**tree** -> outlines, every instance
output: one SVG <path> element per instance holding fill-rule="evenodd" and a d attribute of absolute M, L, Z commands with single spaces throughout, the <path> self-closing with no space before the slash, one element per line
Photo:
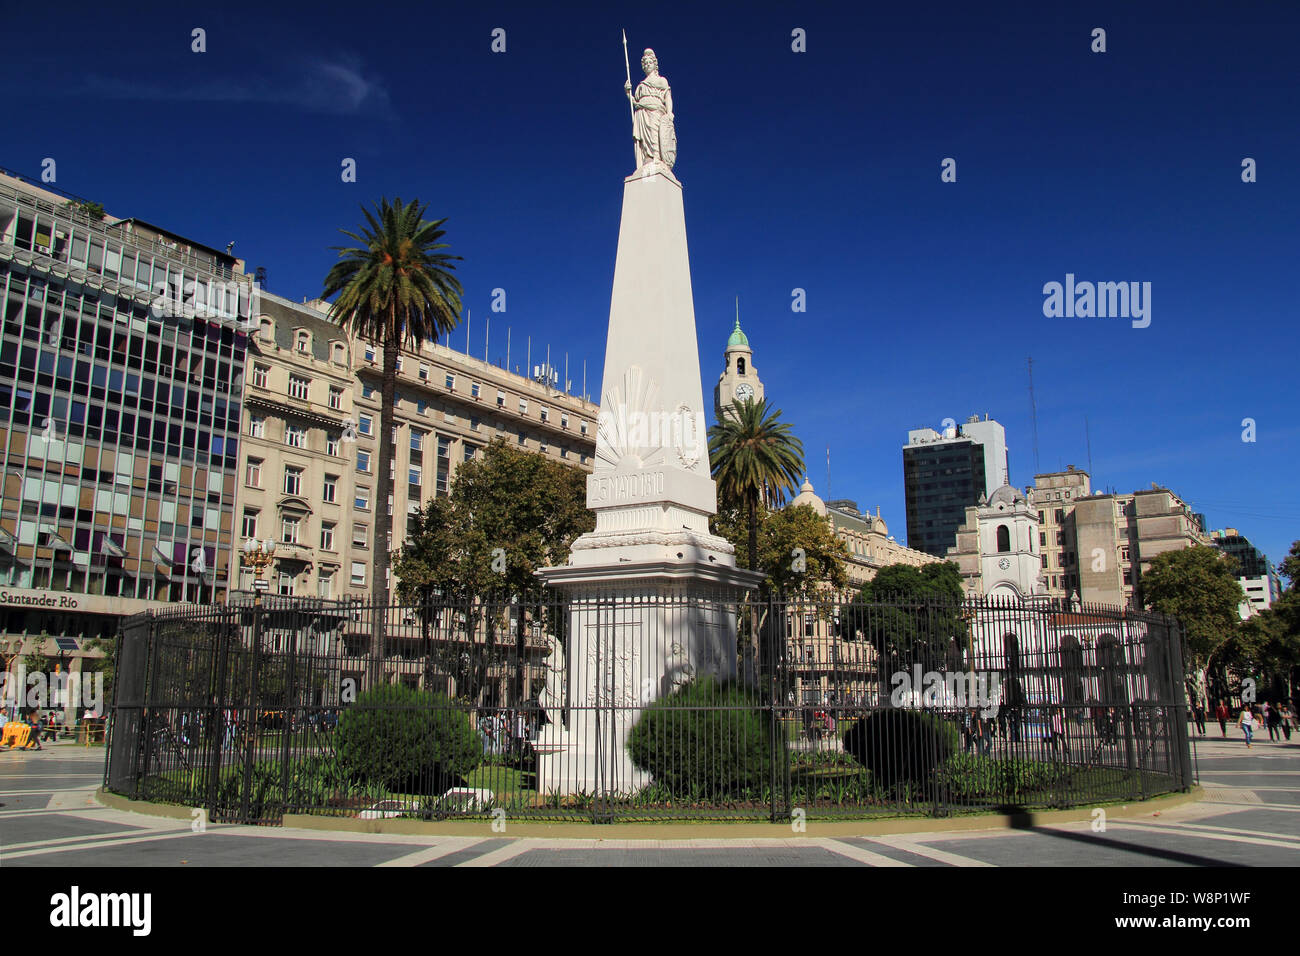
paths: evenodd
<path fill-rule="evenodd" d="M 594 517 L 586 508 L 584 473 L 534 452 L 521 451 L 499 439 L 489 444 L 482 459 L 463 463 L 457 473 L 448 497 L 431 500 L 409 523 L 409 538 L 394 567 L 401 599 L 420 603 L 427 619 L 434 607 L 458 607 L 465 615 L 468 647 L 453 648 L 454 655 L 470 654 L 469 693 L 476 693 L 486 668 L 494 660 L 496 622 L 489 620 L 485 646 L 477 646 L 473 637 L 478 622 L 496 597 L 507 594 L 516 599 L 516 692 L 522 700 L 530 689 L 524 687 L 525 640 L 528 611 L 539 612 L 545 603 L 536 597 L 537 569 L 564 564 L 574 539 L 594 527 Z"/>
<path fill-rule="evenodd" d="M 451 332 L 457 325 L 461 309 L 462 286 L 452 273 L 461 257 L 448 254 L 442 226 L 447 220 L 425 221 L 426 207 L 417 200 L 408 204 L 383 198 L 373 212 L 362 207 L 366 222 L 357 233 L 339 230 L 361 245 L 334 247 L 339 258 L 325 278 L 322 298 L 338 295 L 330 310 L 331 319 L 361 338 L 380 344 L 383 354 L 380 439 L 376 478 L 372 593 L 371 680 L 377 676 L 382 662 L 390 560 L 388 540 L 392 520 L 387 507 L 393 451 L 394 412 L 398 354 L 403 343 L 414 350 Z"/>
<path fill-rule="evenodd" d="M 759 530 L 759 565 L 768 571 L 765 586 L 787 597 L 810 597 L 829 586 L 834 589 L 842 589 L 847 583 L 845 564 L 848 554 L 847 546 L 833 531 L 828 520 L 807 504 L 766 513 Z"/>
<path fill-rule="evenodd" d="M 90 201 L 70 200 L 64 203 L 64 207 L 84 214 L 95 221 L 101 221 L 106 218 L 106 211 L 101 203 Z"/>
<path fill-rule="evenodd" d="M 857 619 L 852 623 L 875 644 L 882 664 L 887 663 L 894 669 L 917 662 L 928 667 L 965 646 L 969 626 L 963 616 L 964 598 L 960 569 L 952 562 L 934 562 L 919 567 L 905 564 L 894 564 L 883 567 L 861 588 L 858 607 L 849 610 Z"/>
<path fill-rule="evenodd" d="M 1300 539 L 1293 542 L 1287 557 L 1282 561 L 1279 569 L 1282 575 L 1288 579 L 1288 591 L 1296 591 L 1297 585 L 1300 581 Z"/>
<path fill-rule="evenodd" d="M 791 433 L 791 424 L 780 422 L 781 410 L 771 410 L 765 399 L 757 402 L 751 400 L 735 403 L 724 409 L 720 421 L 709 430 L 709 448 L 713 476 L 718 485 L 719 493 L 743 503 L 748 513 L 748 553 L 750 570 L 757 570 L 759 508 L 764 494 L 778 500 L 795 491 L 804 466 L 802 442 Z"/>
<path fill-rule="evenodd" d="M 1237 577 L 1237 561 L 1214 547 L 1195 546 L 1191 548 L 1159 554 L 1141 578 L 1141 592 L 1146 606 L 1178 620 L 1188 649 L 1189 693 L 1196 699 L 1204 699 L 1207 675 L 1215 658 L 1240 631 L 1239 605 L 1246 599 Z"/>

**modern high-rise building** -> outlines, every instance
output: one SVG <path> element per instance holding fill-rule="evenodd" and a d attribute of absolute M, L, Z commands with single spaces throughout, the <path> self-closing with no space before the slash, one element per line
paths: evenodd
<path fill-rule="evenodd" d="M 1246 601 L 1241 610 L 1243 619 L 1271 606 L 1282 594 L 1280 575 L 1271 561 L 1243 535 L 1233 528 L 1211 531 L 1211 544 L 1235 558 L 1238 563 L 1238 578 L 1246 595 Z"/>
<path fill-rule="evenodd" d="M 235 257 L 137 219 L 105 217 L 94 207 L 13 175 L 0 175 L 0 283 L 5 319 L 0 344 L 0 453 L 3 457 L 3 494 L 0 511 L 0 627 L 7 642 L 19 641 L 24 654 L 64 655 L 76 671 L 87 639 L 115 635 L 120 617 L 168 602 L 223 600 L 233 536 L 247 319 L 254 295 L 252 280 Z"/>
<path fill-rule="evenodd" d="M 929 428 L 910 430 L 903 454 L 908 546 L 942 558 L 956 542 L 957 531 L 966 519 L 965 509 L 991 497 L 994 491 L 1008 483 L 1009 472 L 1005 428 L 986 416 L 983 420 L 973 415 L 962 425 L 951 425 L 941 433 Z"/>

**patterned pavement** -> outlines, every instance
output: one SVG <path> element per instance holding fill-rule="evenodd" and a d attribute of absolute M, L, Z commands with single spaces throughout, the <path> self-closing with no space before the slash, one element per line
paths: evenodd
<path fill-rule="evenodd" d="M 93 795 L 102 780 L 104 749 L 61 745 L 38 752 L 0 752 L 0 865 L 92 867 L 223 866 L 426 866 L 430 867 L 649 866 L 865 866 L 869 867 L 1046 866 L 1293 866 L 1300 858 L 1300 736 L 1292 742 L 1259 741 L 1249 751 L 1236 733 L 1225 740 L 1214 734 L 1194 741 L 1204 795 L 1200 801 L 1135 818 L 1108 820 L 1104 833 L 1085 822 L 1016 829 L 828 837 L 792 834 L 787 838 L 728 839 L 722 827 L 707 827 L 708 838 L 681 840 L 631 840 L 576 838 L 521 838 L 493 835 L 485 824 L 483 836 L 384 835 L 212 824 L 196 833 L 188 820 L 153 817 L 101 806 Z"/>

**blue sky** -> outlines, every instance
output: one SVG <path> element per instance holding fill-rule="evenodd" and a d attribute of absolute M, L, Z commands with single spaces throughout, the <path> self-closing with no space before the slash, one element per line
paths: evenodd
<path fill-rule="evenodd" d="M 507 313 L 492 315 L 491 359 L 504 359 L 506 325 L 512 329 L 511 364 L 521 364 L 524 339 L 562 362 L 597 395 L 621 201 L 632 152 L 619 29 L 627 28 L 635 81 L 639 50 L 654 46 L 674 93 L 705 396 L 711 395 L 738 295 L 757 370 L 805 445 L 812 481 L 826 494 L 826 446 L 832 453 L 831 495 L 881 510 L 900 540 L 905 532 L 901 453 L 908 429 L 987 412 L 1007 426 L 1013 484 L 1029 485 L 1035 472 L 1025 358 L 1033 355 L 1041 471 L 1088 465 L 1087 418 L 1095 489 L 1169 486 L 1206 514 L 1211 527 L 1235 526 L 1278 561 L 1300 532 L 1295 480 L 1300 425 L 1285 410 L 1294 405 L 1300 132 L 1294 46 L 1300 12 L 1289 4 L 931 4 L 910 13 L 860 5 L 536 4 L 269 7 L 233 2 L 196 13 L 156 3 L 125 10 L 99 5 L 53 17 L 32 5 L 7 11 L 6 84 L 13 107 L 0 132 L 0 165 L 33 176 L 53 156 L 60 188 L 162 225 L 267 268 L 269 290 L 296 299 L 318 295 L 341 229 L 360 222 L 359 206 L 384 195 L 420 198 L 448 222 L 479 356 L 494 287 L 507 290 Z M 1142 330 L 1119 318 L 1044 318 L 1042 285 L 1070 273 L 1082 280 L 1151 282 L 1151 325 Z M 358 182 L 341 182 L 342 158 L 357 159 Z M 791 289 L 806 289 L 807 313 L 791 313 Z M 1241 182 L 1242 158 L 1257 160 L 1258 182 Z M 957 160 L 957 182 L 939 181 L 944 157 Z M 206 29 L 207 53 L 191 52 L 193 28 Z M 1106 53 L 1090 52 L 1094 27 L 1106 29 Z M 807 53 L 791 52 L 792 29 L 806 30 Z M 506 53 L 490 52 L 495 27 L 506 29 Z M 1242 419 L 1256 420 L 1257 441 L 1242 442 Z"/>

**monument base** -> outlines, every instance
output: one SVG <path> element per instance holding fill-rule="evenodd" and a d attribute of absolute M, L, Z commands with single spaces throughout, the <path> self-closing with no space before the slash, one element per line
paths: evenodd
<path fill-rule="evenodd" d="M 660 561 L 597 566 L 548 568 L 537 572 L 547 585 L 564 593 L 567 605 L 564 687 L 548 687 L 548 719 L 537 741 L 538 791 L 543 794 L 631 795 L 651 782 L 649 777 L 633 764 L 626 745 L 629 734 L 646 706 L 694 679 L 710 675 L 726 682 L 737 679 L 737 626 L 745 592 L 756 589 L 763 575 L 713 563 Z"/>

